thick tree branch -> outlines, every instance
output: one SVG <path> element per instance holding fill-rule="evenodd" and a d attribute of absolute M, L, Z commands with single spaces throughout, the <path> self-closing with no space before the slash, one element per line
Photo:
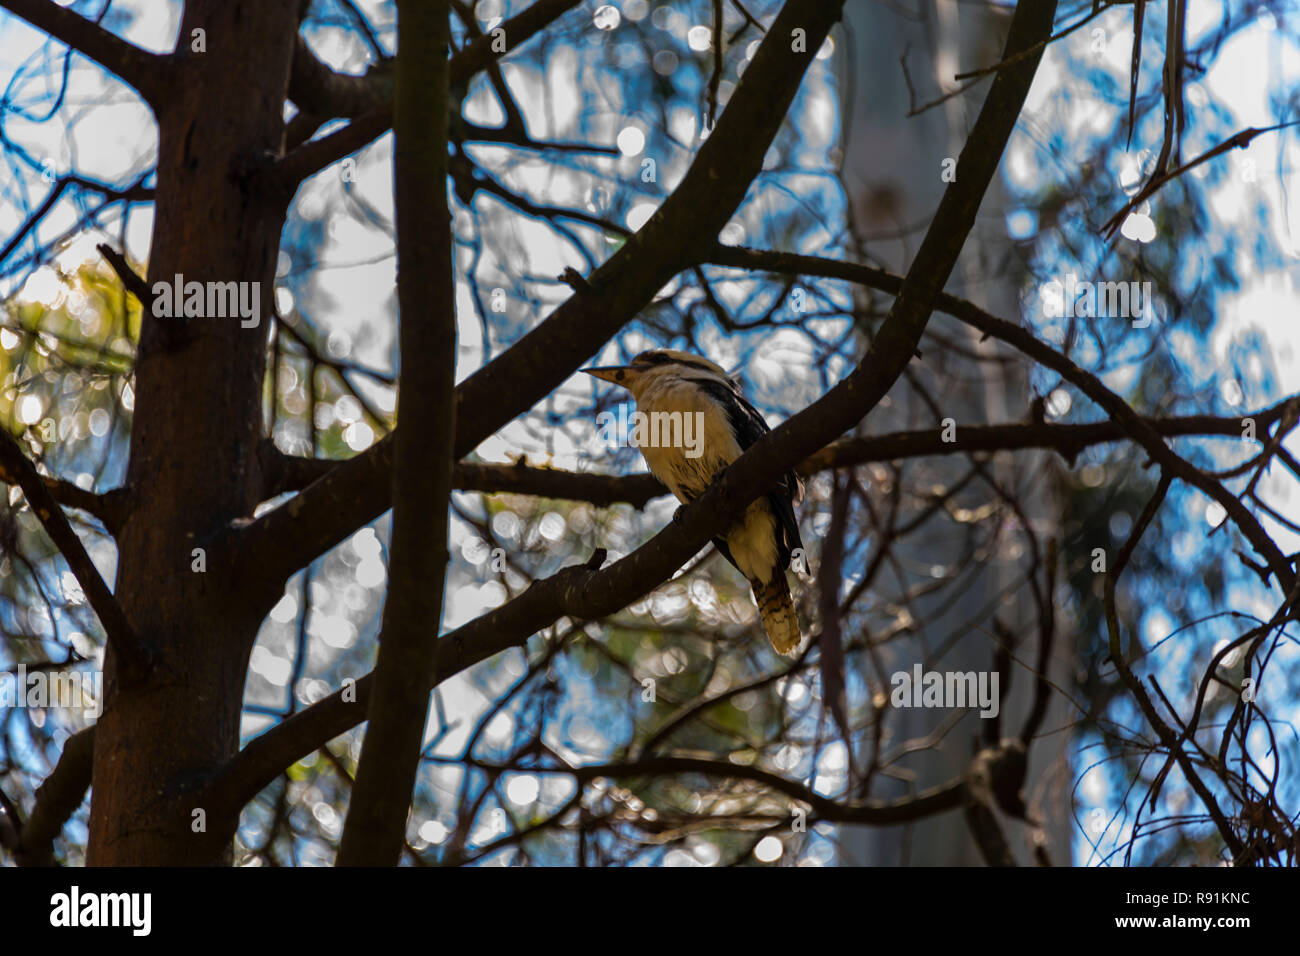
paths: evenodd
<path fill-rule="evenodd" d="M 365 75 L 342 74 L 331 69 L 317 58 L 302 35 L 297 34 L 288 90 L 289 98 L 302 110 L 322 118 L 355 117 L 381 104 L 391 103 L 393 77 L 390 64 L 373 64 Z"/>
<path fill-rule="evenodd" d="M 650 755 L 624 763 L 571 768 L 544 768 L 544 772 L 566 773 L 580 779 L 676 773 L 691 773 L 751 780 L 809 805 L 818 820 L 889 826 L 960 808 L 968 785 L 964 777 L 897 801 L 844 805 L 816 793 L 799 783 L 764 770 L 692 757 Z M 345 693 L 341 691 L 289 719 L 248 744 L 206 794 L 202 805 L 219 814 L 234 814 L 290 764 L 309 755 L 314 748 L 306 745 L 308 739 L 330 740 L 362 720 L 372 689 L 372 677 L 364 677 Z M 586 606 L 581 594 L 601 594 L 606 573 L 593 571 L 605 555 L 599 551 L 585 567 L 570 567 L 535 585 L 512 603 L 447 635 L 438 644 L 437 683 L 504 649 L 524 643 L 536 621 L 554 616 L 557 608 L 570 612 L 593 609 Z M 1017 789 L 1016 762 L 1004 759 L 1004 749 L 1017 744 L 1013 740 L 976 758 L 985 762 L 986 782 L 996 792 Z M 620 599 L 605 601 L 605 607 Z"/>
<path fill-rule="evenodd" d="M 446 545 L 456 423 L 455 383 L 456 319 L 452 239 L 447 182 L 449 0 L 398 0 L 399 48 L 397 62 L 395 125 L 395 195 L 398 255 L 399 340 L 402 374 L 399 390 L 400 413 L 406 426 L 396 441 L 393 474 L 393 534 L 387 596 L 367 729 L 338 854 L 338 865 L 397 865 L 404 848 L 407 815 L 418 769 L 434 665 L 448 556 Z"/>
<path fill-rule="evenodd" d="M 140 49 L 78 14 L 49 0 L 0 0 L 0 9 L 7 10 L 66 46 L 92 60 L 130 85 L 156 110 L 169 87 L 170 59 Z"/>

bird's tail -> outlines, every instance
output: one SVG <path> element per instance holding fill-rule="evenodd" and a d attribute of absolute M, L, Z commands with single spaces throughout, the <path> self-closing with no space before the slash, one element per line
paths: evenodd
<path fill-rule="evenodd" d="M 764 630 L 776 651 L 783 655 L 792 656 L 797 652 L 802 638 L 784 570 L 777 567 L 771 579 L 765 583 L 755 581 L 751 583 Z"/>

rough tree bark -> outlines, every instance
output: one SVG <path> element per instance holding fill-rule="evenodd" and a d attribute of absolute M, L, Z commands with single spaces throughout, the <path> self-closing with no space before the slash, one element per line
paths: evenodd
<path fill-rule="evenodd" d="M 244 329 L 237 318 L 167 319 L 144 315 L 136 374 L 136 401 L 128 474 L 132 506 L 119 536 L 118 600 L 141 636 L 158 650 L 155 668 L 146 681 L 121 681 L 116 654 L 106 655 L 106 707 L 96 729 L 88 862 L 99 865 L 217 863 L 229 845 L 194 830 L 190 793 L 236 752 L 247 660 L 275 582 L 258 581 L 253 554 L 246 563 L 208 562 L 205 572 L 195 572 L 196 553 L 232 520 L 251 514 L 261 492 L 256 451 L 262 428 L 262 387 L 275 267 L 285 209 L 283 198 L 250 190 L 248 174 L 279 149 L 299 4 L 196 0 L 186 3 L 177 52 L 156 66 L 170 74 L 155 109 L 160 134 L 155 218 L 148 280 L 260 282 L 260 324 Z"/>

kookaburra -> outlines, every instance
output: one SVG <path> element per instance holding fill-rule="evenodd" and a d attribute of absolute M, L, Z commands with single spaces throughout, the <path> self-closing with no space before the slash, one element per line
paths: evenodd
<path fill-rule="evenodd" d="M 639 449 L 651 472 L 685 505 L 701 494 L 719 473 L 770 430 L 763 418 L 745 398 L 738 384 L 712 361 L 678 350 L 652 350 L 639 353 L 629 365 L 582 369 L 587 373 L 627 389 L 635 401 L 638 413 L 652 423 L 651 442 L 638 441 Z M 713 541 L 719 552 L 750 581 L 766 635 L 779 653 L 792 656 L 800 645 L 801 635 L 785 574 L 794 549 L 803 549 L 793 505 L 802 495 L 802 485 L 795 473 L 789 471 L 767 495 L 754 501 L 733 525 Z M 677 433 L 692 436 L 688 441 L 655 441 L 654 423 L 674 414 L 677 422 L 691 421 Z"/>

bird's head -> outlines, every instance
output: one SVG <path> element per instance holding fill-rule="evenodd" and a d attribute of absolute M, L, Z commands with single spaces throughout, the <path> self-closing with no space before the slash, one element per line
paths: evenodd
<path fill-rule="evenodd" d="M 585 368 L 581 371 L 627 389 L 636 400 L 650 384 L 670 376 L 715 379 L 721 382 L 727 382 L 726 372 L 711 361 L 684 351 L 668 349 L 658 349 L 641 352 L 628 365 Z"/>

